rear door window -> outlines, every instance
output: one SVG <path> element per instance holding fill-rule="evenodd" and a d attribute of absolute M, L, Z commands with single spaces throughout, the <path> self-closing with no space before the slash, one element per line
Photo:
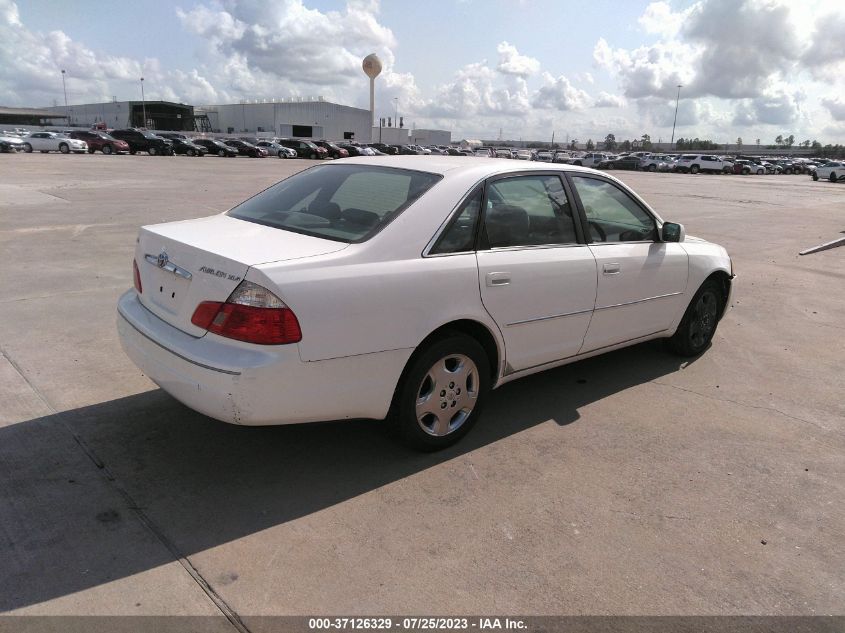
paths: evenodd
<path fill-rule="evenodd" d="M 513 177 L 495 181 L 488 185 L 485 212 L 485 233 L 490 248 L 555 244 L 571 244 L 577 242 L 571 207 L 559 177 L 547 175 Z"/>

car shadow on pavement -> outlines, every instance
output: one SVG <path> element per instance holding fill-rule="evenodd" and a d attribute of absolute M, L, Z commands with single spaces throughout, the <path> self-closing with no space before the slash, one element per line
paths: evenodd
<path fill-rule="evenodd" d="M 579 409 L 612 394 L 679 370 L 683 361 L 663 351 L 658 343 L 647 343 L 524 378 L 494 391 L 483 416 L 470 434 L 456 446 L 434 454 L 417 454 L 395 443 L 384 431 L 384 423 L 357 421 L 273 427 L 240 427 L 217 422 L 183 407 L 160 389 L 0 428 L 0 536 L 0 612 L 25 607 L 127 577 L 316 512 L 551 420 L 563 427 L 579 420 Z"/>

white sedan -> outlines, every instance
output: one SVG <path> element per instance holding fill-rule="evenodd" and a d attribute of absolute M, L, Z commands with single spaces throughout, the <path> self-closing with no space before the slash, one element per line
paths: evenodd
<path fill-rule="evenodd" d="M 88 147 L 86 142 L 78 139 L 74 139 L 55 132 L 34 132 L 23 138 L 24 150 L 30 154 L 33 150 L 45 153 L 52 151 L 57 151 L 66 154 L 71 152 L 78 153 L 87 153 Z"/>
<path fill-rule="evenodd" d="M 686 235 L 682 225 L 663 221 L 649 205 L 616 178 L 588 169 L 564 165 L 446 157 L 390 156 L 318 165 L 286 179 L 221 215 L 141 228 L 134 261 L 134 286 L 119 299 L 118 331 L 125 352 L 149 378 L 189 407 L 220 420 L 241 425 L 266 425 L 355 418 L 391 419 L 406 442 L 423 449 L 438 449 L 457 441 L 476 423 L 490 389 L 533 373 L 651 339 L 666 338 L 675 351 L 688 357 L 705 351 L 729 302 L 733 276 L 731 260 L 723 247 Z"/>

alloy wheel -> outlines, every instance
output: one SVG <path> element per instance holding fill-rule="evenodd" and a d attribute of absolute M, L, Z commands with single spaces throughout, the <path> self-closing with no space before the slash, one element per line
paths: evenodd
<path fill-rule="evenodd" d="M 433 436 L 441 437 L 452 433 L 462 426 L 470 416 L 477 402 L 480 387 L 478 370 L 472 359 L 462 354 L 450 354 L 436 361 L 423 378 L 417 390 L 415 407 L 417 422 L 424 432 Z"/>

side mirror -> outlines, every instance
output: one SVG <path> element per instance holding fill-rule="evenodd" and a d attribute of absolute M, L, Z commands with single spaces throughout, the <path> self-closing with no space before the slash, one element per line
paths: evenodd
<path fill-rule="evenodd" d="M 683 242 L 685 238 L 685 230 L 682 224 L 670 222 L 665 222 L 662 227 L 662 241 L 667 242 Z"/>

